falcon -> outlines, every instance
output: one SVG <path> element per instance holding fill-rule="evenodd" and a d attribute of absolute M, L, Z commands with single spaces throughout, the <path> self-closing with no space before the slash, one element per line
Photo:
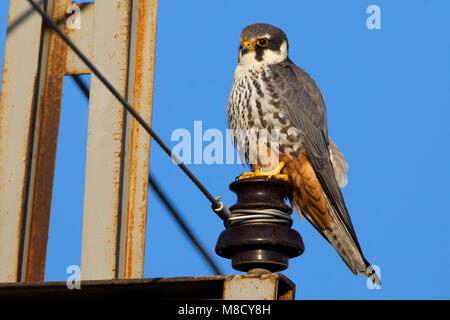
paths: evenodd
<path fill-rule="evenodd" d="M 301 218 L 302 214 L 334 248 L 351 271 L 356 275 L 360 273 L 380 285 L 380 280 L 368 261 L 364 257 L 340 189 L 347 184 L 347 172 L 348 166 L 343 155 L 328 136 L 326 109 L 322 95 L 314 80 L 305 71 L 298 67 L 289 59 L 288 52 L 289 45 L 286 34 L 280 29 L 268 24 L 259 23 L 246 26 L 241 33 L 238 59 L 227 107 L 228 124 L 233 133 L 233 140 L 248 165 L 254 171 L 244 173 L 239 179 L 263 176 L 288 180 L 293 188 L 291 202 L 296 208 Z"/>

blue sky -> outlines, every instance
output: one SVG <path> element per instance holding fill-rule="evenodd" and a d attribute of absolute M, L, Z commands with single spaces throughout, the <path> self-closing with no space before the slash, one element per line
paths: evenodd
<path fill-rule="evenodd" d="M 184 128 L 193 132 L 194 121 L 202 121 L 203 129 L 215 128 L 226 132 L 226 105 L 236 63 L 239 33 L 246 25 L 257 22 L 271 23 L 283 29 L 290 39 L 290 58 L 314 77 L 321 89 L 327 106 L 330 135 L 343 152 L 349 164 L 349 182 L 343 193 L 365 256 L 373 264 L 380 266 L 383 285 L 380 290 L 368 290 L 363 276 L 353 276 L 331 246 L 307 223 L 294 214 L 294 227 L 302 235 L 306 249 L 303 255 L 290 261 L 290 267 L 282 273 L 297 284 L 296 299 L 449 299 L 450 282 L 446 274 L 450 267 L 450 204 L 448 193 L 450 147 L 450 57 L 449 26 L 450 2 L 445 0 L 371 1 L 247 1 L 159 1 L 153 128 L 172 148 L 171 134 L 175 129 Z M 47 260 L 46 280 L 66 280 L 66 266 L 80 263 L 85 157 L 88 111 L 86 101 L 70 79 L 66 77 L 55 177 Z M 150 192 L 147 231 L 145 277 L 167 277 L 208 275 L 212 272 L 154 195 Z M 214 255 L 214 246 L 224 224 L 211 212 L 209 203 L 157 145 L 152 143 L 150 170 L 164 189 L 172 198 L 194 232 L 209 250 L 226 274 L 239 273 L 231 268 L 230 261 Z M 237 164 L 190 164 L 190 168 L 214 195 L 221 195 L 228 205 L 235 203 L 235 196 L 227 187 L 245 168 Z M 381 8 L 381 30 L 368 30 L 366 8 L 373 3 Z M 0 1 L 0 53 L 3 58 L 8 2 Z"/>

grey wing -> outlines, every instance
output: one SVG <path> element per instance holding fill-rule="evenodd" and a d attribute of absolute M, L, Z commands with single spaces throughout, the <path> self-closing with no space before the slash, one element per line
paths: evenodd
<path fill-rule="evenodd" d="M 290 63 L 281 63 L 270 66 L 274 81 L 280 96 L 280 104 L 283 108 L 291 122 L 303 135 L 307 155 L 313 166 L 317 176 L 330 202 L 337 212 L 338 219 L 342 221 L 345 227 L 359 248 L 359 244 L 349 215 L 340 189 L 336 180 L 334 170 L 330 159 L 329 144 L 329 140 L 327 136 L 325 110 L 317 107 L 311 95 L 299 81 Z"/>
<path fill-rule="evenodd" d="M 298 80 L 298 84 L 302 87 L 305 93 L 306 93 L 316 109 L 316 111 L 319 116 L 321 120 L 318 124 L 324 133 L 327 138 L 328 136 L 327 118 L 326 111 L 326 107 L 324 102 L 323 97 L 316 83 L 308 73 L 302 69 L 296 66 L 293 62 L 288 59 L 287 61 L 282 64 L 292 70 Z"/>
<path fill-rule="evenodd" d="M 340 187 L 346 186 L 347 182 L 347 175 L 348 165 L 342 153 L 331 140 L 328 135 L 326 108 L 321 92 L 313 78 L 305 71 L 297 66 L 288 59 L 284 64 L 292 70 L 297 78 L 298 82 L 314 105 L 321 120 L 318 124 L 324 133 L 325 136 L 328 137 L 329 145 L 330 160 L 331 160 L 337 182 Z"/>

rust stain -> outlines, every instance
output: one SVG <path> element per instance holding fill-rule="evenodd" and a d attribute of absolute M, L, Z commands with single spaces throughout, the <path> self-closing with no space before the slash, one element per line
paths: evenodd
<path fill-rule="evenodd" d="M 2 124 L 4 120 L 5 114 L 7 110 L 8 106 L 4 106 L 6 97 L 10 95 L 10 92 L 6 92 L 6 88 L 5 84 L 10 81 L 10 74 L 8 66 L 8 62 L 9 63 L 6 59 L 4 66 L 3 65 L 2 82 L 0 94 L 0 139 L 6 135 L 7 135 L 8 131 L 7 130 L 8 126 L 3 126 Z M 2 143 L 0 145 L 0 153 L 1 155 L 3 151 L 3 147 L 5 144 L 7 142 L 2 139 Z"/>
<path fill-rule="evenodd" d="M 34 130 L 39 130 L 37 147 L 34 153 L 36 163 L 35 170 L 34 185 L 30 216 L 30 232 L 28 248 L 28 255 L 25 281 L 44 281 L 45 265 L 52 193 L 56 153 L 62 96 L 63 82 L 67 47 L 57 34 L 46 29 L 46 33 L 50 32 L 48 40 L 47 68 L 43 71 L 44 78 L 42 91 L 40 97 L 38 114 L 39 126 Z M 51 15 L 54 19 L 64 15 L 67 6 L 71 4 L 70 0 L 56 2 Z M 67 33 L 65 24 L 61 28 Z"/>
<path fill-rule="evenodd" d="M 131 132 L 131 139 L 129 174 L 128 207 L 128 221 L 126 245 L 125 278 L 129 278 L 137 275 L 142 278 L 142 272 L 145 247 L 145 239 L 148 181 L 147 173 L 148 163 L 148 155 L 144 154 L 144 161 L 141 160 L 143 156 L 142 134 L 147 134 L 142 131 L 138 122 L 133 118 Z M 148 34 L 149 24 L 151 24 L 151 30 L 155 30 L 154 24 L 156 19 L 153 15 L 156 9 L 156 2 L 151 1 L 139 1 L 137 16 L 138 21 L 137 25 L 135 61 L 135 72 L 133 92 L 134 100 L 134 108 L 146 121 L 151 122 L 151 114 L 153 90 L 143 91 L 149 87 L 153 89 L 153 67 L 149 68 L 144 68 L 150 58 L 150 65 L 152 65 L 154 60 L 154 52 L 147 51 L 146 42 L 150 36 L 153 40 L 155 33 Z M 151 83 L 149 83 L 147 77 L 150 73 Z M 145 97 L 143 106 L 141 103 L 141 98 Z M 142 172 L 145 172 L 145 178 L 142 179 Z M 144 150 L 149 150 L 146 145 Z"/>

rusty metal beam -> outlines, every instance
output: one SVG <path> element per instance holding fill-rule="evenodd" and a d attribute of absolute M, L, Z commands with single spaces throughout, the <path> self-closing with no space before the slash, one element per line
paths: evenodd
<path fill-rule="evenodd" d="M 4 77 L 2 81 L 2 112 L 6 113 L 2 120 L 1 128 L 15 127 L 3 134 L 0 143 L 5 152 L 0 155 L 0 166 L 9 179 L 1 184 L 0 198 L 7 197 L 8 190 L 22 190 L 1 203 L 8 207 L 5 213 L 0 213 L 6 221 L 4 236 L 13 236 L 9 239 L 1 239 L 0 247 L 8 247 L 9 253 L 17 252 L 11 263 L 2 261 L 0 268 L 5 270 L 1 272 L 0 278 L 9 280 L 36 281 L 44 279 L 46 253 L 57 140 L 65 63 L 66 45 L 55 33 L 46 28 L 41 34 L 42 20 L 36 15 L 31 15 L 7 35 L 7 48 L 5 54 Z M 47 2 L 46 10 L 56 20 L 63 16 L 71 0 L 52 0 Z M 10 2 L 10 21 L 16 21 L 18 15 L 31 8 L 25 1 Z M 14 142 L 23 147 L 17 154 L 8 149 Z M 20 114 L 17 118 L 11 117 L 15 108 Z M 15 134 L 16 127 L 24 131 Z M 9 215 L 6 219 L 3 214 Z"/>
<path fill-rule="evenodd" d="M 136 120 L 127 114 L 122 202 L 122 222 L 118 278 L 143 278 L 147 210 L 148 174 L 150 151 L 150 137 Z M 136 110 L 147 123 L 151 125 L 152 114 L 154 70 L 156 39 L 157 11 L 158 0 L 138 0 L 133 2 L 131 14 L 130 47 L 128 78 L 128 99 Z"/>
<path fill-rule="evenodd" d="M 226 276 L 224 284 L 223 299 L 228 300 L 293 300 L 295 296 L 295 285 L 285 277 L 281 278 L 279 273 L 249 273 L 247 274 Z M 279 279 L 283 280 L 281 283 Z"/>
<path fill-rule="evenodd" d="M 30 16 L 8 32 L 6 40 L 0 98 L 0 282 L 18 281 L 19 277 L 19 262 L 22 234 L 22 222 L 24 214 L 29 156 L 31 125 L 33 116 L 34 94 L 37 80 L 42 22 L 40 16 L 35 14 Z M 9 25 L 32 9 L 29 3 L 25 0 L 10 1 L 9 12 Z"/>
<path fill-rule="evenodd" d="M 30 177 L 28 207 L 26 215 L 27 230 L 23 245 L 25 254 L 23 258 L 21 279 L 25 281 L 43 281 L 45 272 L 45 264 L 51 205 L 54 173 L 62 96 L 63 85 L 67 47 L 60 37 L 47 27 L 44 31 L 41 49 L 40 74 L 37 107 L 37 116 L 35 126 L 35 134 L 33 144 L 31 173 Z M 53 0 L 47 2 L 47 10 L 55 20 L 64 15 L 72 0 Z M 65 30 L 65 25 L 60 26 Z"/>
<path fill-rule="evenodd" d="M 82 279 L 105 279 L 142 277 L 143 273 L 150 145 L 150 138 L 137 122 L 125 113 L 122 107 L 97 78 L 93 77 L 91 83 L 82 246 Z M 22 59 L 34 62 L 33 69 L 27 68 L 25 73 L 19 73 L 15 89 L 20 86 L 20 82 L 34 72 L 35 77 L 27 97 L 28 108 L 22 121 L 29 126 L 18 135 L 24 147 L 16 157 L 4 156 L 0 161 L 0 168 L 3 160 L 9 173 L 8 181 L 0 181 L 0 197 L 12 196 L 7 191 L 11 185 L 22 191 L 14 203 L 15 208 L 14 215 L 7 207 L 0 219 L 13 237 L 16 241 L 14 246 L 0 244 L 0 256 L 13 257 L 14 263 L 0 263 L 0 279 L 10 280 L 35 281 L 44 279 L 46 252 L 60 112 L 64 74 L 80 74 L 89 73 L 87 67 L 66 46 L 62 40 L 50 29 L 35 34 L 27 29 L 28 33 L 36 35 L 33 44 L 35 59 Z M 83 4 L 81 29 L 67 30 L 65 20 L 66 9 L 72 4 L 71 0 L 51 0 L 46 2 L 48 13 L 104 74 L 118 91 L 133 103 L 137 111 L 147 123 L 151 122 L 152 107 L 157 6 L 157 1 L 132 0 L 99 0 L 91 4 Z M 8 100 L 8 84 L 2 87 L 2 104 L 8 107 L 11 102 L 20 101 L 19 93 Z M 15 5 L 11 5 L 13 21 L 31 9 L 25 0 L 20 0 L 21 7 L 14 15 Z M 0 121 L 4 128 L 17 127 L 6 111 Z M 5 58 L 4 80 L 9 80 L 7 69 L 9 60 L 14 60 L 12 51 Z M 24 36 L 21 25 L 17 23 L 13 32 L 21 35 L 15 41 L 20 42 Z M 3 136 L 4 146 L 8 147 L 8 131 Z M 11 174 L 23 173 L 11 183 Z M 20 164 L 21 168 L 14 167 L 11 163 Z M 19 63 L 13 68 L 21 69 Z M 43 24 L 38 18 L 39 27 Z M 28 25 L 24 19 L 24 28 Z"/>
<path fill-rule="evenodd" d="M 91 82 L 85 194 L 85 205 L 83 221 L 82 268 L 82 279 L 138 278 L 143 276 L 149 164 L 150 146 L 150 137 L 132 117 L 124 112 L 121 106 L 99 81 L 94 77 Z M 156 28 L 157 1 L 136 0 L 132 2 L 123 0 L 112 3 L 108 1 L 95 1 L 92 55 L 93 62 L 122 94 L 133 104 L 135 109 L 147 123 L 151 122 L 153 92 L 154 60 Z M 110 20 L 116 22 L 112 26 Z"/>
<path fill-rule="evenodd" d="M 80 298 L 88 299 L 93 298 L 105 298 L 109 299 L 129 297 L 143 298 L 147 300 L 152 299 L 182 299 L 186 300 L 199 299 L 222 299 L 226 300 L 230 298 L 236 299 L 255 300 L 267 298 L 275 300 L 294 300 L 295 285 L 287 278 L 280 274 L 271 274 L 269 275 L 210 276 L 140 279 L 102 280 L 86 280 L 80 282 L 80 289 L 69 290 L 65 281 L 51 282 L 15 283 L 0 284 L 0 299 L 7 298 L 40 298 L 44 299 L 53 298 L 65 298 L 69 299 Z M 257 283 L 262 286 L 261 290 L 255 287 L 243 286 L 248 280 L 252 280 L 254 284 Z M 275 292 L 267 295 L 267 287 L 275 288 Z M 230 293 L 230 289 L 239 291 L 239 287 L 243 291 L 238 294 Z"/>
<path fill-rule="evenodd" d="M 123 158 L 124 116 L 124 110 L 122 106 L 100 81 L 97 77 L 92 76 L 91 80 L 86 163 L 86 171 L 84 203 L 82 245 L 81 260 L 81 279 L 113 279 L 117 277 L 118 235 L 121 205 Z M 130 0 L 95 0 L 92 51 L 92 62 L 96 66 L 118 91 L 121 95 L 126 96 L 127 78 L 130 4 Z"/>

